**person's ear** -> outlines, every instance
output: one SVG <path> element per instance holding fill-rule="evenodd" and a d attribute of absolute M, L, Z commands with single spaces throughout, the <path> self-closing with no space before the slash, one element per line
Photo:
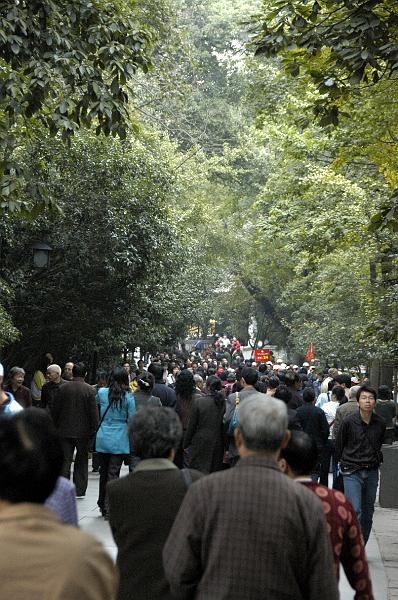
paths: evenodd
<path fill-rule="evenodd" d="M 283 438 L 281 444 L 280 448 L 282 449 L 286 448 L 290 440 L 291 436 L 291 432 L 288 430 L 286 430 Z"/>
<path fill-rule="evenodd" d="M 234 437 L 236 448 L 239 450 L 244 445 L 243 440 L 242 434 L 238 426 L 234 430 Z"/>
<path fill-rule="evenodd" d="M 279 458 L 278 463 L 278 465 L 281 471 L 285 474 L 289 473 L 288 472 L 288 466 L 286 460 L 283 458 Z"/>

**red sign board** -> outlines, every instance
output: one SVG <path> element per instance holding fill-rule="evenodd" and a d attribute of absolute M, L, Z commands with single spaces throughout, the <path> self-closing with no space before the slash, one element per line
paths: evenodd
<path fill-rule="evenodd" d="M 264 363 L 270 360 L 271 360 L 270 350 L 266 348 L 261 348 L 263 349 L 256 349 L 255 352 L 255 362 L 260 363 Z"/>

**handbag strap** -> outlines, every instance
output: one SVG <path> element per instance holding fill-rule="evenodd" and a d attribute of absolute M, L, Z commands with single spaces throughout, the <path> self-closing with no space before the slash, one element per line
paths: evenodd
<path fill-rule="evenodd" d="M 101 418 L 99 423 L 95 432 L 96 435 L 102 424 L 109 409 L 111 405 L 108 402 L 108 405 L 104 413 Z"/>

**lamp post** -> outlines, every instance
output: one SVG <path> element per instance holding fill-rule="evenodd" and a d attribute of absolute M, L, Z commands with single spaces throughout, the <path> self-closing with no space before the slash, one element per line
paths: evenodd
<path fill-rule="evenodd" d="M 50 262 L 50 254 L 54 248 L 45 243 L 36 243 L 32 246 L 33 256 L 33 265 L 37 268 L 43 269 L 48 267 Z"/>

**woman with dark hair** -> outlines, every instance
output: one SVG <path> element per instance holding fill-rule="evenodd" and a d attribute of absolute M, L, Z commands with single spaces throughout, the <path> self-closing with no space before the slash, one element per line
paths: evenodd
<path fill-rule="evenodd" d="M 212 375 L 206 380 L 206 395 L 200 397 L 194 398 L 192 405 L 187 428 L 184 438 L 184 449 L 190 448 L 190 467 L 205 473 L 221 470 L 223 466 L 224 444 L 224 436 L 223 417 L 225 410 L 225 397 L 222 387 L 221 381 L 219 377 Z"/>
<path fill-rule="evenodd" d="M 123 367 L 116 367 L 111 374 L 108 388 L 100 388 L 97 392 L 97 401 L 99 405 L 100 421 L 96 437 L 96 451 L 98 455 L 100 475 L 98 505 L 102 514 L 106 519 L 108 514 L 106 492 L 107 481 L 118 478 L 123 461 L 130 453 L 130 446 L 128 432 L 128 422 L 135 412 L 135 404 L 134 397 L 129 387 L 129 375 Z"/>
<path fill-rule="evenodd" d="M 183 440 L 186 432 L 189 420 L 194 399 L 202 396 L 196 389 L 193 372 L 188 369 L 183 369 L 177 376 L 175 384 L 175 390 L 177 398 L 177 405 L 183 429 Z M 183 450 L 181 446 L 177 449 L 175 461 L 179 467 L 190 467 L 190 448 L 186 448 Z"/>
<path fill-rule="evenodd" d="M 48 366 L 53 363 L 53 356 L 49 353 L 43 353 L 40 357 L 36 365 L 35 371 L 31 383 L 31 390 L 32 402 L 33 406 L 39 407 L 40 405 L 42 388 L 46 381 L 46 374 Z"/>
<path fill-rule="evenodd" d="M 145 371 L 137 374 L 137 381 L 138 387 L 134 395 L 136 410 L 148 406 L 156 406 L 158 407 L 162 406 L 161 402 L 159 397 L 152 395 L 152 391 L 155 384 L 155 379 L 152 373 Z"/>

